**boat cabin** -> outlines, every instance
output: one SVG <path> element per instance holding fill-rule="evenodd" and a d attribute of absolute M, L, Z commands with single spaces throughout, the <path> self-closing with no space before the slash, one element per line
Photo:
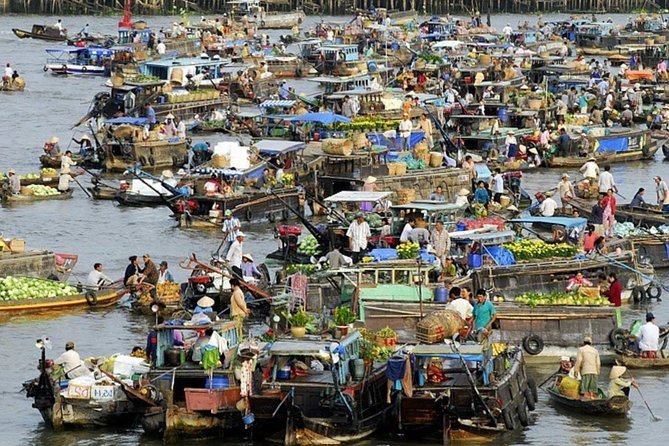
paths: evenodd
<path fill-rule="evenodd" d="M 133 44 L 135 41 L 135 36 L 139 36 L 139 42 L 145 44 L 149 42 L 151 33 L 152 33 L 151 29 L 146 28 L 142 29 L 133 28 L 119 27 L 118 30 L 118 44 Z"/>
<path fill-rule="evenodd" d="M 152 61 L 148 61 L 140 65 L 140 71 L 143 75 L 157 78 L 163 81 L 168 81 L 176 84 L 180 86 L 186 86 L 192 81 L 197 83 L 194 78 L 198 77 L 201 78 L 200 85 L 203 87 L 210 87 L 210 80 L 216 84 L 237 71 L 244 72 L 253 66 L 247 65 L 232 65 L 231 59 L 226 59 L 215 56 L 212 58 L 203 55 L 199 57 L 164 59 Z"/>
<path fill-rule="evenodd" d="M 114 54 L 114 50 L 100 47 L 86 47 L 66 46 L 68 47 L 53 48 L 45 49 L 48 55 L 47 62 L 45 66 L 45 70 L 50 70 L 55 74 L 69 74 L 98 75 L 109 76 L 111 71 L 111 64 Z"/>

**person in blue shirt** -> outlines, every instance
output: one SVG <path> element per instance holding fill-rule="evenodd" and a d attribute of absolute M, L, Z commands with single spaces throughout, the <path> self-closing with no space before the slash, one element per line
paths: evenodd
<path fill-rule="evenodd" d="M 488 192 L 483 181 L 479 181 L 474 195 L 474 202 L 484 204 L 482 205 L 486 205 L 490 202 L 490 197 Z"/>
<path fill-rule="evenodd" d="M 488 299 L 486 291 L 482 289 L 479 289 L 476 294 L 476 299 L 477 301 L 473 308 L 474 324 L 474 331 L 484 330 L 486 332 L 490 331 L 493 324 L 497 318 L 496 315 L 496 310 L 492 302 Z"/>
<path fill-rule="evenodd" d="M 144 105 L 147 122 L 149 125 L 150 130 L 152 130 L 155 126 L 157 122 L 156 115 L 155 111 L 151 105 L 147 103 L 147 104 Z"/>

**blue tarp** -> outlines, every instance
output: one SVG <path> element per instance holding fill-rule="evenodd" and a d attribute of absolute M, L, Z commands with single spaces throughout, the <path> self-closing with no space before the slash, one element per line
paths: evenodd
<path fill-rule="evenodd" d="M 515 258 L 512 252 L 507 249 L 500 246 L 484 246 L 484 252 L 493 258 L 496 265 L 502 266 L 507 265 L 512 265 L 516 263 Z"/>
<path fill-rule="evenodd" d="M 124 117 L 115 118 L 109 119 L 105 121 L 106 124 L 115 125 L 123 124 L 138 125 L 145 125 L 147 122 L 147 118 Z"/>
<path fill-rule="evenodd" d="M 324 113 L 309 113 L 288 118 L 285 119 L 286 121 L 291 122 L 317 122 L 326 125 L 332 124 L 336 122 L 341 123 L 349 123 L 352 121 L 350 119 L 344 116 L 336 114 L 322 112 Z"/>
<path fill-rule="evenodd" d="M 567 229 L 571 229 L 575 227 L 584 227 L 587 223 L 587 219 L 580 217 L 576 218 L 570 217 L 545 217 L 536 216 L 532 217 L 520 218 L 509 220 L 510 223 L 541 223 L 551 225 L 556 225 L 563 226 Z"/>
<path fill-rule="evenodd" d="M 394 141 L 390 140 L 381 133 L 370 133 L 366 135 L 373 145 L 377 145 L 387 147 L 391 146 L 394 147 L 401 147 L 402 143 L 401 136 L 397 135 Z M 424 131 L 413 131 L 409 139 L 409 148 L 413 148 L 417 144 L 423 140 L 424 136 Z"/>
<path fill-rule="evenodd" d="M 398 259 L 398 257 L 396 249 L 390 248 L 375 248 L 369 252 L 369 256 L 373 257 L 374 261 L 378 261 L 393 260 Z M 425 249 L 420 249 L 420 257 L 423 262 L 427 262 L 432 263 L 436 261 L 436 258 L 433 254 L 427 253 Z"/>
<path fill-rule="evenodd" d="M 603 139 L 598 141 L 596 152 L 611 152 L 615 153 L 620 152 L 625 152 L 629 150 L 629 139 L 626 137 L 619 137 L 621 138 Z"/>

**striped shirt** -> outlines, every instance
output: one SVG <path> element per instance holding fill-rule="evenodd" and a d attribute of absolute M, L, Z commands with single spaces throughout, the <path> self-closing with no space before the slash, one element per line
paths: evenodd
<path fill-rule="evenodd" d="M 370 228 L 367 222 L 358 223 L 357 221 L 353 221 L 350 225 L 346 234 L 351 240 L 351 250 L 354 252 L 359 252 L 367 248 L 367 242 L 369 237 L 371 237 L 371 233 Z"/>
<path fill-rule="evenodd" d="M 222 226 L 222 232 L 227 234 L 226 241 L 233 242 L 236 238 L 239 230 L 241 226 L 240 222 L 236 217 L 232 217 L 229 219 L 224 219 Z"/>

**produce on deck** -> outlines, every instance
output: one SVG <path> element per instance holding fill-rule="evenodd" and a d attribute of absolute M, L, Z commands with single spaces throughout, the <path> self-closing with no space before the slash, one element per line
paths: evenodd
<path fill-rule="evenodd" d="M 403 259 L 412 259 L 417 257 L 420 249 L 420 244 L 413 242 L 404 242 L 396 247 L 398 258 Z"/>
<path fill-rule="evenodd" d="M 307 255 L 311 256 L 320 253 L 320 245 L 317 240 L 313 235 L 308 235 L 302 239 L 299 246 L 297 250 L 298 253 Z"/>
<path fill-rule="evenodd" d="M 8 276 L 0 281 L 0 298 L 5 301 L 12 300 L 35 299 L 69 296 L 79 294 L 79 290 L 76 288 L 64 283 L 33 278 Z"/>
<path fill-rule="evenodd" d="M 544 259 L 554 257 L 558 257 L 567 258 L 572 257 L 579 251 L 577 246 L 565 243 L 550 244 L 540 240 L 533 240 L 525 239 L 502 245 L 502 246 L 512 252 L 516 261 L 538 259 Z"/>
<path fill-rule="evenodd" d="M 58 195 L 59 193 L 57 189 L 48 186 L 42 185 L 30 185 L 26 187 L 32 191 L 32 195 L 39 196 L 43 196 Z"/>
<path fill-rule="evenodd" d="M 598 297 L 590 297 L 576 293 L 567 293 L 559 292 L 543 294 L 545 293 L 527 292 L 517 296 L 514 300 L 514 302 L 532 306 L 551 305 L 586 306 L 607 306 L 612 305 L 606 298 Z"/>

